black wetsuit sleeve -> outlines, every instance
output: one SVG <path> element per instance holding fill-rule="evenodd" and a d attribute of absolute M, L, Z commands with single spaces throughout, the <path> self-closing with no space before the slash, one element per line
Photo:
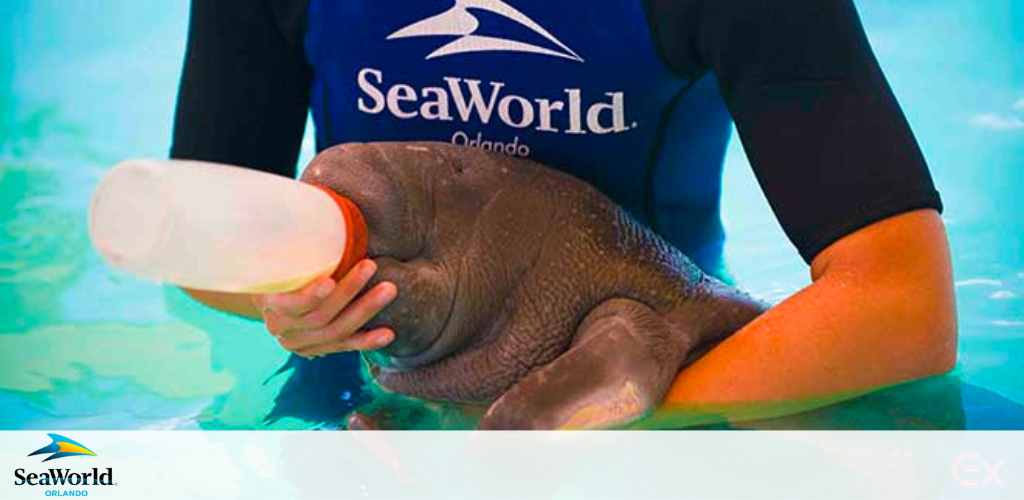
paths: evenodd
<path fill-rule="evenodd" d="M 260 0 L 193 0 L 185 59 L 176 108 L 171 156 L 175 158 L 206 160 L 244 166 L 291 177 L 295 177 L 295 167 L 306 122 L 311 72 L 302 52 L 301 35 L 305 11 L 298 8 L 301 3 Z"/>
<path fill-rule="evenodd" d="M 715 73 L 759 182 L 785 232 L 808 263 L 829 244 L 862 227 L 887 217 L 919 208 L 943 208 L 922 155 L 905 118 L 873 54 L 852 0 L 653 0 L 648 4 L 657 41 L 670 67 L 693 78 L 709 70 Z"/>

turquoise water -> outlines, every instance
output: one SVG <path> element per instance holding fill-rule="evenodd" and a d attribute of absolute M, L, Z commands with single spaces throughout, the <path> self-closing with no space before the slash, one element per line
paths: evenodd
<path fill-rule="evenodd" d="M 84 226 L 88 196 L 105 169 L 124 158 L 166 156 L 187 20 L 186 2 L 162 3 L 157 10 L 140 1 L 79 2 L 14 0 L 0 4 L 0 164 L 0 410 L 0 429 L 214 428 L 307 428 L 357 396 L 343 391 L 320 397 L 323 411 L 287 409 L 289 373 L 272 376 L 289 358 L 258 325 L 204 309 L 171 288 L 155 286 L 108 270 L 89 247 Z M 960 316 L 960 361 L 955 375 L 895 389 L 822 412 L 776 421 L 777 427 L 853 427 L 1024 428 L 1024 216 L 1024 57 L 1024 7 L 1018 2 L 943 0 L 913 2 L 913 7 L 880 0 L 858 1 L 869 35 L 926 153 L 947 206 L 945 217 L 952 240 Z M 809 283 L 808 272 L 770 214 L 737 141 L 733 142 L 726 165 L 724 210 L 729 237 L 726 248 L 728 266 L 741 286 L 764 299 L 778 301 Z M 305 141 L 302 162 L 312 157 L 312 141 Z M 314 385 L 325 382 L 315 373 L 306 377 Z"/>

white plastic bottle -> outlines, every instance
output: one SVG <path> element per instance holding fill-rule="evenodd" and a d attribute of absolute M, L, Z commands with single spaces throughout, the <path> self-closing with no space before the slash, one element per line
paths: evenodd
<path fill-rule="evenodd" d="M 92 198 L 89 215 L 89 235 L 96 250 L 111 266 L 146 278 L 194 289 L 225 292 L 266 293 L 292 291 L 324 275 L 346 270 L 365 255 L 367 243 L 366 225 L 356 205 L 327 189 L 259 171 L 206 162 L 171 160 L 128 160 L 109 171 L 101 181 Z"/>

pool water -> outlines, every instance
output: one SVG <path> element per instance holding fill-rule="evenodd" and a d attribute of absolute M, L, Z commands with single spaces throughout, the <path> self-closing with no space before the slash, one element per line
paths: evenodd
<path fill-rule="evenodd" d="M 340 375 L 330 361 L 298 369 L 260 325 L 205 309 L 170 287 L 156 286 L 107 269 L 89 246 L 84 223 L 88 198 L 104 170 L 126 157 L 166 157 L 187 21 L 187 2 L 162 3 L 158 9 L 136 1 L 77 2 L 16 0 L 0 3 L 0 8 L 0 86 L 0 429 L 129 429 L 133 428 L 290 429 L 328 424 L 363 397 L 354 387 L 322 390 Z M 959 365 L 953 375 L 897 388 L 828 409 L 767 424 L 774 427 L 913 428 L 1024 428 L 1024 196 L 1024 33 L 1024 3 L 948 0 L 896 3 L 883 0 L 862 0 L 858 3 L 875 49 L 921 143 L 946 204 L 945 218 L 952 241 L 960 317 Z M 739 285 L 760 297 L 776 302 L 809 283 L 807 270 L 774 221 L 737 141 L 733 140 L 725 170 L 726 262 Z M 312 157 L 312 140 L 306 140 L 301 162 Z"/>

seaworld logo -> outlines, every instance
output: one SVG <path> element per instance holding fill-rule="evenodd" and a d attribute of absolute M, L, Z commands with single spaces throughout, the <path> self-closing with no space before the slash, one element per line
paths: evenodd
<path fill-rule="evenodd" d="M 355 103 L 357 111 L 370 115 L 388 115 L 399 120 L 421 120 L 431 122 L 451 122 L 458 127 L 450 138 L 450 143 L 501 152 L 511 156 L 529 157 L 531 150 L 527 136 L 519 137 L 519 131 L 573 135 L 627 133 L 639 127 L 639 122 L 629 119 L 626 92 L 618 89 L 597 92 L 566 84 L 555 84 L 546 91 L 526 90 L 504 81 L 490 81 L 470 76 L 443 76 L 432 84 L 417 86 L 386 79 L 384 69 L 364 66 L 356 75 L 356 85 L 360 91 Z M 583 58 L 535 20 L 501 0 L 454 0 L 454 5 L 447 10 L 408 24 L 387 36 L 387 40 L 443 36 L 446 42 L 428 54 L 426 60 L 459 54 L 500 52 L 546 56 L 581 63 Z M 518 40 L 481 29 L 480 15 L 498 18 L 512 28 L 507 32 L 525 35 L 527 40 Z M 491 130 L 481 130 L 480 126 L 490 126 Z"/>
<path fill-rule="evenodd" d="M 405 38 L 429 36 L 457 36 L 458 38 L 446 44 L 427 55 L 426 59 L 465 53 L 495 51 L 518 52 L 543 55 L 584 62 L 580 56 L 538 23 L 513 7 L 499 0 L 455 0 L 455 5 L 448 10 L 441 13 L 413 23 L 396 31 L 387 37 L 388 40 Z M 552 44 L 550 48 L 516 40 L 476 34 L 481 22 L 468 9 L 475 9 L 492 13 L 518 24 L 543 38 Z"/>
<path fill-rule="evenodd" d="M 51 455 L 43 460 L 43 462 L 68 456 L 83 455 L 89 455 L 96 456 L 95 453 L 79 443 L 62 435 L 51 433 L 47 435 L 53 440 L 50 444 L 31 453 L 27 456 L 31 456 L 50 453 Z"/>
<path fill-rule="evenodd" d="M 52 468 L 38 472 L 27 472 L 22 468 L 14 471 L 15 479 L 14 485 L 45 486 L 108 486 L 115 485 L 113 477 L 113 470 L 109 467 L 102 471 L 98 468 L 94 467 L 87 472 L 81 472 L 73 471 L 69 468 L 58 469 Z M 80 443 L 61 435 L 52 433 L 47 435 L 53 440 L 50 444 L 30 453 L 28 457 L 45 454 L 50 454 L 42 462 L 70 456 L 97 456 L 94 452 Z M 88 496 L 88 491 L 79 489 L 69 490 L 47 490 L 46 496 Z"/>

